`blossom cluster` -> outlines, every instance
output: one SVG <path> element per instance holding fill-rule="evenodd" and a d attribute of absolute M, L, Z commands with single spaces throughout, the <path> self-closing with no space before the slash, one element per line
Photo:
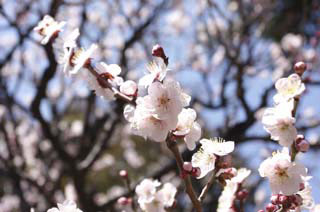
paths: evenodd
<path fill-rule="evenodd" d="M 295 67 L 296 73 L 291 75 L 286 78 L 282 78 L 277 81 L 275 85 L 277 92 L 273 98 L 274 102 L 274 107 L 266 109 L 263 116 L 262 121 L 265 130 L 271 135 L 271 139 L 277 141 L 284 148 L 280 151 L 274 152 L 273 155 L 262 162 L 259 168 L 260 177 L 267 177 L 269 180 L 272 193 L 271 203 L 265 209 L 270 212 L 280 210 L 300 210 L 300 208 L 305 208 L 310 209 L 314 206 L 311 194 L 311 187 L 308 182 L 311 177 L 307 177 L 307 170 L 304 165 L 294 160 L 297 152 L 305 152 L 308 150 L 309 146 L 303 135 L 298 135 L 297 129 L 295 127 L 295 113 L 297 105 L 301 95 L 305 89 L 305 86 L 301 79 L 301 76 L 306 68 L 304 64 L 297 63 Z"/>
<path fill-rule="evenodd" d="M 177 190 L 173 184 L 169 183 L 165 183 L 160 190 L 157 188 L 161 186 L 161 183 L 159 181 L 150 179 L 145 179 L 136 187 L 135 191 L 138 197 L 138 202 L 140 207 L 143 211 L 152 212 L 164 212 L 169 208 L 173 206 L 175 201 L 175 196 L 177 192 Z"/>

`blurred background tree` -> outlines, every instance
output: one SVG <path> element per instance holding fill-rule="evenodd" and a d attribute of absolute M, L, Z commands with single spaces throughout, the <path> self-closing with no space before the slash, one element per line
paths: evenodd
<path fill-rule="evenodd" d="M 75 199 L 83 211 L 119 211 L 116 201 L 120 196 L 129 194 L 118 175 L 120 169 L 128 170 L 133 185 L 146 176 L 172 182 L 180 188 L 177 198 L 178 202 L 175 211 L 186 211 L 191 205 L 178 176 L 175 162 L 164 144 L 155 143 L 130 134 L 127 124 L 122 117 L 124 103 L 119 101 L 110 102 L 95 96 L 81 79 L 72 79 L 65 76 L 57 62 L 57 53 L 50 45 L 41 46 L 37 35 L 31 30 L 46 13 L 60 20 L 68 21 L 68 30 L 79 27 L 81 35 L 80 44 L 87 47 L 93 42 L 100 46 L 94 60 L 120 64 L 123 78 L 137 80 L 144 74 L 146 65 L 151 59 L 151 47 L 157 43 L 161 44 L 169 57 L 169 65 L 172 74 L 192 97 L 192 106 L 196 108 L 203 127 L 203 137 L 219 136 L 236 142 L 236 151 L 233 155 L 235 165 L 248 167 L 254 171 L 248 182 L 250 197 L 246 203 L 246 211 L 255 211 L 263 206 L 270 192 L 257 174 L 258 164 L 277 146 L 263 130 L 260 120 L 264 108 L 271 105 L 275 79 L 291 74 L 294 62 L 302 60 L 308 64 L 308 70 L 304 77 L 308 92 L 303 96 L 298 112 L 297 125 L 299 132 L 304 134 L 312 144 L 311 152 L 300 157 L 306 162 L 317 158 L 319 146 L 320 107 L 318 103 L 320 79 L 319 70 L 319 45 L 320 3 L 316 0 L 289 0 L 283 1 L 261 0 L 193 0 L 187 1 L 171 0 L 1 0 L 0 9 L 0 176 L 0 211 L 30 211 L 31 206 L 41 212 L 66 199 Z M 219 185 L 213 185 L 205 203 L 205 211 L 215 211 L 221 189 Z M 306 163 L 314 178 L 311 183 L 315 189 L 315 200 L 319 202 L 319 165 L 315 163 Z M 193 180 L 196 189 L 199 193 L 206 180 Z M 184 159 L 189 162 L 192 154 L 181 145 Z"/>

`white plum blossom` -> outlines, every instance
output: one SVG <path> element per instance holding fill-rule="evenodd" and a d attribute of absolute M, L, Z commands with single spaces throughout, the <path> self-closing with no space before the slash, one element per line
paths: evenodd
<path fill-rule="evenodd" d="M 264 125 L 264 129 L 271 135 L 271 139 L 278 141 L 279 141 L 279 144 L 285 147 L 289 147 L 294 141 L 295 140 L 297 135 L 297 131 L 294 125 L 295 123 L 295 119 L 292 115 L 293 106 L 294 106 L 292 99 L 291 101 L 281 103 L 272 108 L 267 108 L 264 113 L 262 120 L 262 124 Z"/>
<path fill-rule="evenodd" d="M 217 157 L 213 154 L 206 152 L 202 147 L 194 154 L 193 154 L 191 162 L 193 167 L 197 167 L 200 168 L 200 174 L 197 178 L 199 179 L 204 177 L 211 171 L 215 169 L 215 165 L 216 159 Z"/>
<path fill-rule="evenodd" d="M 145 105 L 144 99 L 141 97 L 139 97 L 136 102 L 138 103 L 134 110 L 134 108 L 130 106 L 127 106 L 124 112 L 125 117 L 131 124 L 131 131 L 135 134 L 141 136 L 145 138 L 149 138 L 154 141 L 159 142 L 165 141 L 169 131 L 175 129 L 179 118 L 173 116 L 163 120 L 156 118 L 152 112 Z"/>
<path fill-rule="evenodd" d="M 58 60 L 58 63 L 63 65 L 63 72 L 69 76 L 72 73 L 68 72 L 72 69 L 71 57 L 72 57 L 77 46 L 76 41 L 80 34 L 80 33 L 78 28 L 74 30 L 65 38 L 59 38 L 56 43 L 55 46 L 60 52 Z"/>
<path fill-rule="evenodd" d="M 245 179 L 250 175 L 251 171 L 245 168 L 242 168 L 235 172 L 237 173 L 233 178 L 226 180 L 226 184 L 219 198 L 217 212 L 234 212 L 234 210 L 232 209 L 234 202 L 236 198 L 236 193 L 239 189 L 239 185 L 242 184 Z"/>
<path fill-rule="evenodd" d="M 98 47 L 96 44 L 92 44 L 89 48 L 90 49 L 85 50 L 84 48 L 80 48 L 74 51 L 74 52 L 71 57 L 71 59 L 70 61 L 72 65 L 72 69 L 68 72 L 71 74 L 77 74 L 80 69 L 82 68 L 89 62 L 90 58 L 95 51 Z"/>
<path fill-rule="evenodd" d="M 282 152 L 278 152 L 274 153 L 272 157 L 268 158 L 262 162 L 259 168 L 259 172 L 261 177 L 267 177 L 270 182 L 270 186 L 273 194 L 278 194 L 280 193 L 286 195 L 290 195 L 294 194 L 298 192 L 300 188 L 300 184 L 303 183 L 303 176 L 306 176 L 307 172 L 305 167 L 301 164 L 295 162 L 291 162 L 291 160 L 288 149 L 284 148 Z"/>
<path fill-rule="evenodd" d="M 277 104 L 283 101 L 287 101 L 295 97 L 297 97 L 301 95 L 304 91 L 305 90 L 305 86 L 300 77 L 298 74 L 291 74 L 289 77 L 285 78 L 281 78 L 276 82 L 275 87 L 277 91 L 277 93 L 273 98 L 275 103 Z"/>
<path fill-rule="evenodd" d="M 145 87 L 149 86 L 150 85 L 155 81 L 163 81 L 165 77 L 168 70 L 166 65 L 163 60 L 164 59 L 159 58 L 147 65 L 147 69 L 149 73 L 141 78 L 139 81 L 139 85 Z"/>
<path fill-rule="evenodd" d="M 196 116 L 196 112 L 195 110 L 190 108 L 186 109 L 184 108 L 180 113 L 178 116 L 178 123 L 176 128 L 173 134 L 177 136 L 183 136 L 186 144 L 189 150 L 191 150 L 195 149 L 196 145 L 196 141 L 200 140 L 201 134 L 201 129 L 200 125 L 196 122 L 195 123 Z"/>
<path fill-rule="evenodd" d="M 58 22 L 54 20 L 55 19 L 48 15 L 45 15 L 43 18 L 34 29 L 36 31 L 41 35 L 43 36 L 42 42 L 40 43 L 44 45 L 48 43 L 53 36 L 57 36 L 57 32 L 58 33 L 63 30 L 62 29 L 66 23 L 67 22 Z"/>
<path fill-rule="evenodd" d="M 150 203 L 154 198 L 154 196 L 156 193 L 157 189 L 161 184 L 158 180 L 146 179 L 145 179 L 136 187 L 135 191 L 138 197 L 138 201 L 140 205 L 140 202 L 146 203 Z"/>
<path fill-rule="evenodd" d="M 116 64 L 112 64 L 108 65 L 103 62 L 101 62 L 97 64 L 97 66 L 96 70 L 99 75 L 110 83 L 111 86 L 118 86 L 122 84 L 123 80 L 122 78 L 118 76 L 121 72 L 121 67 Z M 110 100 L 114 99 L 114 92 L 109 88 L 103 87 L 99 82 L 95 76 L 94 76 L 90 73 L 87 74 L 89 75 L 85 78 L 88 82 L 90 88 L 95 91 L 96 95 L 99 96 L 103 97 L 106 99 Z"/>
<path fill-rule="evenodd" d="M 177 117 L 180 112 L 181 112 L 183 107 L 188 106 L 190 100 L 190 96 L 186 95 L 182 90 L 179 83 L 172 79 L 166 79 L 163 83 L 155 82 L 150 85 L 148 89 L 148 95 L 143 97 L 145 104 L 149 111 L 153 113 L 156 118 L 161 119 L 166 119 L 174 117 Z"/>
<path fill-rule="evenodd" d="M 158 195 L 160 196 L 165 207 L 171 207 L 173 204 L 175 200 L 175 196 L 177 192 L 177 190 L 175 186 L 173 184 L 169 183 L 165 183 L 162 188 L 162 189 L 158 191 Z"/>
<path fill-rule="evenodd" d="M 137 89 L 137 85 L 134 81 L 130 80 L 128 80 L 124 82 L 120 85 L 120 92 L 123 93 L 128 96 L 132 96 L 136 95 Z"/>
<path fill-rule="evenodd" d="M 81 212 L 83 211 L 78 208 L 77 207 L 76 203 L 75 203 L 72 201 L 67 200 L 62 203 L 63 204 L 58 203 L 57 206 L 59 207 L 52 208 L 46 211 L 49 212 Z"/>
<path fill-rule="evenodd" d="M 225 141 L 224 139 L 220 138 L 216 138 L 212 139 L 200 139 L 201 147 L 192 157 L 192 161 L 191 159 L 192 165 L 194 167 L 199 167 L 201 171 L 201 175 L 197 178 L 201 178 L 205 176 L 211 171 L 215 169 L 215 164 L 217 156 L 224 156 L 230 153 L 234 150 L 234 142 L 232 141 Z"/>
<path fill-rule="evenodd" d="M 144 179 L 136 188 L 136 193 L 138 197 L 138 202 L 140 207 L 143 211 L 150 212 L 166 212 L 165 208 L 170 207 L 174 204 L 175 197 L 177 190 L 171 183 L 165 183 L 161 189 L 157 191 L 157 189 L 161 184 L 159 181 L 150 179 Z"/>
<path fill-rule="evenodd" d="M 225 141 L 224 139 L 220 138 L 215 138 L 213 139 L 201 139 L 200 142 L 202 144 L 202 148 L 207 152 L 211 154 L 214 154 L 220 156 L 224 156 L 234 151 L 234 142 L 232 141 Z"/>

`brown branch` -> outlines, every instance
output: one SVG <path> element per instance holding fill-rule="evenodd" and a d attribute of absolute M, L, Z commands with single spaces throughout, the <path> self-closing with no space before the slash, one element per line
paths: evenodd
<path fill-rule="evenodd" d="M 183 169 L 183 160 L 178 148 L 177 143 L 176 141 L 171 138 L 173 137 L 169 135 L 167 139 L 166 138 L 166 143 L 168 148 L 172 153 L 174 156 L 179 169 L 179 173 L 182 173 Z M 185 186 L 186 188 L 186 192 L 188 195 L 193 205 L 197 212 L 202 212 L 201 202 L 198 200 L 192 185 L 191 180 L 189 176 L 186 176 L 184 179 Z"/>

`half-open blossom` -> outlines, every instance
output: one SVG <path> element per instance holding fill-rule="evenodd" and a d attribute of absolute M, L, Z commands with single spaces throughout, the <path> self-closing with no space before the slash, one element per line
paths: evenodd
<path fill-rule="evenodd" d="M 183 136 L 186 144 L 189 150 L 193 150 L 196 146 L 196 141 L 200 140 L 201 134 L 201 129 L 200 125 L 196 122 L 195 121 L 196 117 L 196 113 L 194 109 L 189 108 L 187 109 L 183 109 L 178 116 L 178 123 L 176 128 L 173 134 L 177 136 Z"/>
<path fill-rule="evenodd" d="M 305 89 L 305 87 L 304 83 L 302 83 L 300 76 L 297 74 L 291 74 L 290 76 L 286 78 L 282 78 L 277 81 L 275 85 L 277 92 L 277 93 L 273 98 L 276 104 L 277 104 L 283 101 L 287 101 L 295 97 L 300 96 Z"/>
<path fill-rule="evenodd" d="M 68 72 L 71 74 L 75 74 L 89 62 L 90 62 L 90 58 L 97 48 L 97 46 L 96 44 L 92 44 L 89 48 L 90 49 L 85 50 L 84 48 L 80 48 L 74 51 L 71 57 L 70 63 L 71 63 L 73 68 Z"/>
<path fill-rule="evenodd" d="M 194 154 L 193 154 L 191 162 L 193 167 L 197 167 L 200 168 L 201 173 L 198 179 L 202 178 L 208 174 L 211 171 L 215 169 L 216 156 L 214 154 L 206 152 L 202 147 Z"/>
<path fill-rule="evenodd" d="M 55 207 L 48 210 L 46 211 L 49 212 L 81 212 L 83 211 L 78 208 L 77 207 L 76 203 L 75 203 L 72 201 L 67 200 L 62 203 L 63 204 L 58 203 L 57 206 L 58 206 L 57 208 Z"/>
<path fill-rule="evenodd" d="M 149 73 L 142 77 L 139 81 L 139 85 L 145 87 L 149 86 L 150 85 L 155 81 L 163 81 L 166 75 L 167 71 L 168 70 L 166 65 L 163 60 L 163 59 L 160 58 L 150 63 L 147 67 L 147 69 Z"/>
<path fill-rule="evenodd" d="M 146 106 L 150 112 L 152 112 L 157 119 L 166 119 L 174 117 L 178 117 L 178 115 L 182 110 L 182 108 L 188 105 L 191 98 L 183 92 L 178 82 L 172 79 L 166 79 L 163 83 L 155 82 L 150 85 L 148 89 L 148 95 L 143 97 Z"/>
<path fill-rule="evenodd" d="M 99 75 L 110 83 L 111 86 L 119 86 L 123 81 L 122 77 L 117 76 L 121 73 L 121 69 L 118 65 L 114 64 L 107 65 L 107 64 L 103 62 L 99 62 L 101 63 L 97 64 L 97 68 L 96 70 Z M 97 78 L 90 73 L 88 73 L 86 78 L 91 89 L 95 91 L 96 95 L 103 97 L 106 99 L 112 100 L 114 97 L 114 92 L 109 88 L 102 85 Z"/>
<path fill-rule="evenodd" d="M 225 141 L 224 139 L 220 138 L 216 138 L 212 139 L 200 139 L 201 147 L 192 157 L 192 166 L 195 167 L 199 167 L 201 171 L 201 175 L 197 178 L 201 178 L 205 176 L 211 171 L 215 169 L 215 164 L 217 156 L 224 156 L 230 153 L 234 150 L 234 142 L 232 141 Z"/>
<path fill-rule="evenodd" d="M 67 22 L 58 22 L 54 20 L 51 16 L 47 15 L 44 16 L 44 17 L 38 24 L 34 29 L 36 31 L 41 35 L 43 36 L 43 38 L 41 42 L 41 44 L 45 45 L 46 44 L 55 36 L 60 32 L 66 23 Z"/>
<path fill-rule="evenodd" d="M 202 148 L 207 152 L 211 154 L 214 154 L 220 156 L 224 156 L 234 151 L 234 142 L 232 141 L 225 141 L 224 139 L 220 138 L 214 138 L 212 139 L 201 139 L 200 142 L 202 144 Z"/>
<path fill-rule="evenodd" d="M 281 152 L 274 153 L 272 157 L 268 158 L 264 161 L 262 163 L 259 168 L 259 172 L 261 177 L 267 177 L 269 180 L 271 189 L 273 194 L 278 194 L 280 193 L 286 195 L 290 195 L 294 194 L 298 192 L 300 188 L 300 184 L 303 183 L 303 176 L 306 176 L 307 172 L 306 173 L 306 168 L 302 165 L 296 162 L 292 162 L 287 148 L 283 148 L 285 149 Z"/>
<path fill-rule="evenodd" d="M 293 102 L 292 100 L 288 102 L 283 102 L 280 104 L 272 108 L 267 108 L 264 113 L 262 120 L 262 124 L 264 125 L 264 129 L 271 135 L 271 139 L 278 141 L 279 141 L 279 144 L 285 147 L 289 147 L 294 141 L 295 140 L 297 135 L 297 131 L 294 125 L 295 123 L 295 119 L 292 115 L 293 106 Z"/>
<path fill-rule="evenodd" d="M 72 69 L 71 57 L 72 57 L 77 46 L 76 41 L 79 35 L 80 35 L 79 30 L 78 28 L 74 30 L 65 38 L 60 38 L 57 42 L 56 47 L 61 51 L 62 51 L 59 56 L 58 61 L 59 64 L 63 64 L 63 72 L 68 75 L 70 75 L 69 71 Z"/>

